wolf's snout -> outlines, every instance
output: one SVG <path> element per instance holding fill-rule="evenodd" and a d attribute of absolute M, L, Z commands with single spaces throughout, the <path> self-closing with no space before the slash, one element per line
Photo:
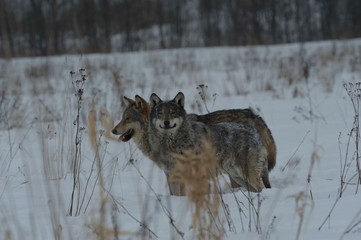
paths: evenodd
<path fill-rule="evenodd" d="M 169 127 L 170 123 L 170 121 L 166 120 L 165 122 L 164 120 L 164 125 L 167 127 Z"/>

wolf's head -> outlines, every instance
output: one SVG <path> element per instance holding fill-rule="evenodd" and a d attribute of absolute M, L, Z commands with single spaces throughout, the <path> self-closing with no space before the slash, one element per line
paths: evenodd
<path fill-rule="evenodd" d="M 117 125 L 113 128 L 112 133 L 116 135 L 120 135 L 120 140 L 124 141 L 128 141 L 134 136 L 139 135 L 146 130 L 148 123 L 149 114 L 150 110 L 149 104 L 142 98 L 136 94 L 135 100 L 133 100 L 124 96 L 124 101 L 126 108 L 123 114 L 122 119 Z"/>
<path fill-rule="evenodd" d="M 162 101 L 154 92 L 150 97 L 150 103 L 151 111 L 150 116 L 151 124 L 159 131 L 163 133 L 172 133 L 176 132 L 183 123 L 186 116 L 186 113 L 184 109 L 184 94 L 180 91 L 173 100 L 167 101 Z"/>

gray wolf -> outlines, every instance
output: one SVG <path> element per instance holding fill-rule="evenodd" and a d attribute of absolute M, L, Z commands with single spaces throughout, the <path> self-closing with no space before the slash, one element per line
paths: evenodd
<path fill-rule="evenodd" d="M 159 159 L 160 165 L 167 175 L 171 175 L 175 162 L 174 155 L 183 153 L 186 151 L 191 150 L 196 153 L 201 153 L 202 146 L 202 142 L 206 139 L 211 141 L 216 150 L 216 158 L 221 170 L 229 175 L 233 181 L 251 191 L 258 192 L 266 187 L 270 187 L 268 176 L 267 151 L 261 140 L 261 136 L 257 131 L 254 124 L 244 124 L 233 122 L 224 122 L 210 125 L 200 122 L 188 120 L 186 112 L 184 108 L 184 94 L 179 92 L 173 100 L 163 101 L 154 93 L 150 96 L 150 103 L 151 109 L 149 121 L 149 142 L 154 155 Z"/>

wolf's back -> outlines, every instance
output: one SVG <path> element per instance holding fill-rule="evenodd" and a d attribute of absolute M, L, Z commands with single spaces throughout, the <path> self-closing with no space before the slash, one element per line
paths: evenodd
<path fill-rule="evenodd" d="M 267 155 L 268 169 L 269 171 L 273 169 L 276 163 L 276 145 L 274 139 L 270 130 L 265 122 L 262 117 L 256 114 L 249 108 L 245 109 L 237 109 L 223 110 L 217 111 L 202 115 L 192 114 L 187 115 L 187 119 L 194 121 L 202 122 L 208 125 L 216 124 L 224 122 L 235 122 L 248 125 L 254 125 L 257 130 L 261 136 L 263 142 L 267 150 Z"/>

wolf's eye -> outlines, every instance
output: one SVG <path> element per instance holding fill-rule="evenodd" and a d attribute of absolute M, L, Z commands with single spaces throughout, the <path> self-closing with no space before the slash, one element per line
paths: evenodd
<path fill-rule="evenodd" d="M 158 116 L 162 116 L 163 114 L 163 112 L 162 111 L 158 111 Z"/>
<path fill-rule="evenodd" d="M 176 116 L 176 112 L 173 110 L 171 110 L 170 113 L 171 116 L 174 117 Z"/>

